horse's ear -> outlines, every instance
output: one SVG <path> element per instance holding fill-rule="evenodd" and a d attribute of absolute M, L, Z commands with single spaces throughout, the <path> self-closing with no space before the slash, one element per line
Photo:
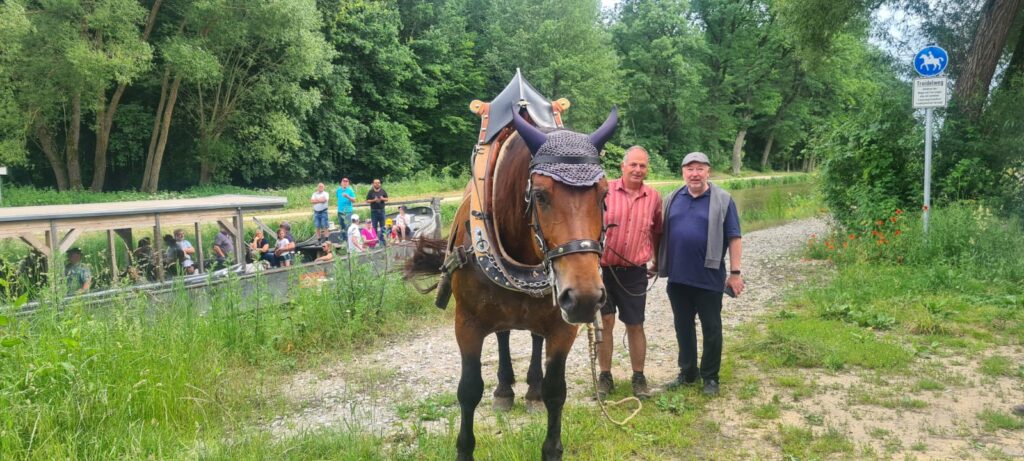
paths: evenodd
<path fill-rule="evenodd" d="M 527 144 L 531 152 L 535 154 L 547 140 L 547 135 L 526 121 L 519 115 L 518 110 L 513 110 L 513 122 L 516 129 L 520 136 Z"/>
<path fill-rule="evenodd" d="M 617 125 L 617 108 L 614 105 L 607 119 L 599 128 L 589 135 L 589 139 L 590 141 L 598 151 L 602 150 L 604 145 L 613 135 Z"/>

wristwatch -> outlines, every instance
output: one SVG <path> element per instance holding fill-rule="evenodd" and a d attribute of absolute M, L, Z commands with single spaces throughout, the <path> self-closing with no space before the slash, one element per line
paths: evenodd
<path fill-rule="evenodd" d="M 732 275 L 740 275 L 741 273 L 741 271 L 739 270 L 730 270 L 729 274 L 730 273 Z"/>

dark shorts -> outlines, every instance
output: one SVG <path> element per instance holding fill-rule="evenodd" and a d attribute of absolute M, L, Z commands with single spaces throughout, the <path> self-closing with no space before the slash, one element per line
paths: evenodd
<path fill-rule="evenodd" d="M 324 229 L 329 228 L 327 209 L 322 211 L 314 211 L 314 224 L 315 228 L 320 229 Z"/>
<path fill-rule="evenodd" d="M 624 324 L 631 325 L 643 324 L 645 317 L 646 293 L 648 280 L 645 267 L 616 267 L 602 266 L 602 279 L 608 294 L 606 303 L 601 309 L 602 316 L 619 312 L 619 318 Z M 629 293 L 641 295 L 634 296 Z"/>

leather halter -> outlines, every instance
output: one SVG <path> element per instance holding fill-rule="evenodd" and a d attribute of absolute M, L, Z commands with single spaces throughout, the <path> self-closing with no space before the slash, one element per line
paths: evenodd
<path fill-rule="evenodd" d="M 599 240 L 583 239 L 572 240 L 558 245 L 552 249 L 548 249 L 540 222 L 539 212 L 533 202 L 535 197 L 532 184 L 532 177 L 535 165 L 542 163 L 587 164 L 600 164 L 600 158 L 588 156 L 568 156 L 545 155 L 533 157 L 525 191 L 526 214 L 532 218 L 530 225 L 537 243 L 543 254 L 543 264 L 547 272 L 551 272 L 551 263 L 554 259 L 571 254 L 577 253 L 592 252 L 599 255 L 603 252 L 606 227 L 604 225 L 604 199 L 601 200 L 601 216 L 602 228 Z"/>

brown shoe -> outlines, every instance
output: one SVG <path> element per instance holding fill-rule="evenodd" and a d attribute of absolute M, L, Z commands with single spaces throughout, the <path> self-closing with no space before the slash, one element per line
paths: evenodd
<path fill-rule="evenodd" d="M 651 398 L 651 393 L 645 377 L 642 373 L 634 372 L 632 379 L 632 388 L 634 396 L 641 400 L 645 400 Z"/>
<path fill-rule="evenodd" d="M 597 385 L 598 397 L 603 400 L 614 390 L 614 384 L 612 376 L 610 372 L 600 372 L 598 379 Z"/>

